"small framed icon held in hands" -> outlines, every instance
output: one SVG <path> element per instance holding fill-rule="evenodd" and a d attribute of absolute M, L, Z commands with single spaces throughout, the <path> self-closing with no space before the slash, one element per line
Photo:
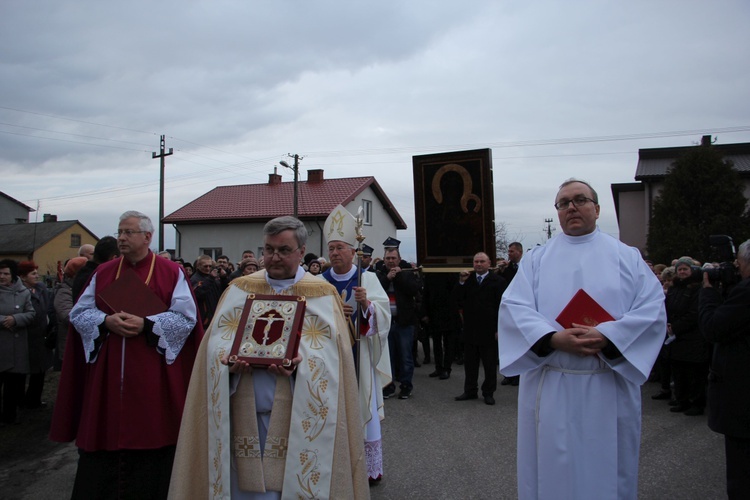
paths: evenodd
<path fill-rule="evenodd" d="M 228 361 L 232 363 L 240 359 L 255 367 L 266 368 L 271 365 L 291 366 L 291 360 L 297 355 L 306 305 L 305 296 L 249 294 L 245 303 Z"/>

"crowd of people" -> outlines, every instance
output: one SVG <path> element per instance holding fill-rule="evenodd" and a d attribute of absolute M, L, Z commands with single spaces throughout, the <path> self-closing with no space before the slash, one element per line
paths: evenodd
<path fill-rule="evenodd" d="M 671 412 L 697 417 L 709 407 L 709 426 L 726 437 L 728 491 L 731 499 L 748 491 L 750 405 L 739 380 L 747 380 L 748 330 L 737 318 L 747 319 L 750 303 L 743 302 L 747 279 L 730 289 L 718 290 L 698 262 L 687 255 L 657 266 L 597 228 L 598 194 L 587 182 L 571 179 L 560 186 L 554 203 L 563 233 L 526 253 L 519 242 L 510 243 L 506 257 L 493 264 L 484 249 L 477 249 L 471 271 L 428 273 L 401 258 L 398 239 L 387 238 L 382 259 L 360 241 L 359 221 L 339 205 L 325 222 L 326 257 L 306 252 L 307 230 L 293 217 L 276 217 L 265 226 L 261 256 L 248 249 L 235 264 L 228 255 L 199 255 L 192 263 L 150 250 L 154 228 L 148 216 L 132 210 L 120 217 L 117 238 L 105 237 L 65 263 L 62 280 L 51 290 L 41 283 L 34 261 L 0 260 L 0 380 L 2 425 L 20 423 L 18 408 L 40 408 L 45 374 L 59 358 L 63 365 L 49 438 L 61 442 L 75 441 L 80 453 L 73 498 L 102 498 L 114 490 L 131 498 L 194 498 L 196 491 L 239 498 L 323 497 L 362 498 L 384 477 L 381 425 L 387 398 L 408 400 L 418 391 L 413 382 L 415 367 L 435 362 L 430 379 L 450 379 L 454 365 L 464 365 L 463 392 L 453 398 L 458 402 L 480 399 L 493 406 L 497 385 L 518 386 L 518 485 L 520 498 L 635 498 L 640 434 L 640 387 L 648 378 L 661 384 L 653 399 L 667 401 Z M 298 352 L 263 368 L 244 357 L 229 356 L 238 335 L 244 335 L 249 297 L 289 296 L 306 302 Z M 750 242 L 745 242 L 738 255 L 741 278 L 750 278 Z M 274 318 L 284 307 L 277 304 L 269 317 L 261 347 L 267 344 Z"/>

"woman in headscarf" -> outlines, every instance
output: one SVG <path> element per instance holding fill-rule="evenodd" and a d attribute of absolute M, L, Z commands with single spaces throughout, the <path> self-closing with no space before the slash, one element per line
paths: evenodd
<path fill-rule="evenodd" d="M 321 266 L 319 261 L 316 260 L 312 261 L 308 264 L 308 271 L 312 274 L 318 276 L 321 272 Z"/>
<path fill-rule="evenodd" d="M 259 264 L 257 260 L 253 257 L 248 257 L 243 260 L 240 265 L 241 276 L 249 275 L 258 271 L 259 269 Z"/>

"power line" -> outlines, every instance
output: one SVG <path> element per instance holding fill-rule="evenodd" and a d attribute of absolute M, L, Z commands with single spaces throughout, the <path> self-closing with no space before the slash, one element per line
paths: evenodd
<path fill-rule="evenodd" d="M 147 147 L 150 145 L 146 144 L 127 141 L 107 138 L 67 132 L 62 132 L 51 130 L 27 126 L 10 124 L 11 123 L 0 122 L 0 125 L 3 125 L 12 127 L 38 131 L 72 136 L 77 137 L 95 139 L 99 140 L 117 142 L 142 146 Z M 45 138 L 47 137 L 32 135 L 28 136 L 33 137 Z"/>
<path fill-rule="evenodd" d="M 0 130 L 0 133 L 19 136 L 62 142 L 92 146 L 97 147 L 115 149 L 133 151 L 142 152 L 146 153 L 149 151 L 130 148 L 121 147 L 109 145 L 92 143 L 88 142 L 76 141 L 65 139 L 46 137 L 36 135 L 28 134 L 24 134 L 13 132 Z"/>
<path fill-rule="evenodd" d="M 43 116 L 57 119 L 93 125 L 110 128 L 151 135 L 159 135 L 155 133 L 111 125 L 93 122 L 77 119 L 32 111 L 3 106 L 0 105 L 0 109 L 8 110 L 40 116 Z"/>
<path fill-rule="evenodd" d="M 750 131 L 750 126 L 738 126 L 736 127 L 712 128 L 676 131 L 639 133 L 604 136 L 591 136 L 519 141 L 495 142 L 476 143 L 430 146 L 390 148 L 350 150 L 314 151 L 305 153 L 309 156 L 331 157 L 340 156 L 350 156 L 404 153 L 422 151 L 447 151 L 467 149 L 524 147 L 604 142 L 609 142 L 655 138 L 703 135 L 709 133 L 713 134 L 743 132 Z"/>

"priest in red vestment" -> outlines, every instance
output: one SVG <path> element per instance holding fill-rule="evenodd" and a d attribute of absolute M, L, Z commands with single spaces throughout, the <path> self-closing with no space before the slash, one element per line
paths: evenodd
<path fill-rule="evenodd" d="M 70 335 L 63 367 L 50 436 L 52 440 L 65 442 L 76 439 L 80 457 L 72 498 L 166 498 L 175 448 L 192 367 L 203 332 L 197 317 L 196 303 L 188 280 L 178 264 L 156 256 L 149 248 L 154 230 L 151 220 L 141 212 L 129 211 L 121 215 L 118 230 L 118 246 L 122 257 L 100 265 L 69 315 L 76 333 Z"/>

